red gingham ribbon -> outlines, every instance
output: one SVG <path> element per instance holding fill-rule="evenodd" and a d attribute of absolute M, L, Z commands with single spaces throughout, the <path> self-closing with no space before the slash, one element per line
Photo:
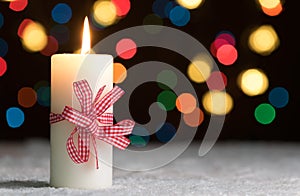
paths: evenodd
<path fill-rule="evenodd" d="M 91 88 L 86 80 L 82 80 L 73 83 L 73 86 L 75 94 L 78 99 L 81 106 L 81 112 L 69 106 L 65 106 L 62 114 L 58 114 L 50 113 L 50 123 L 55 123 L 64 120 L 66 120 L 76 125 L 74 129 L 67 140 L 67 151 L 71 159 L 76 163 L 83 163 L 88 161 L 90 152 L 90 140 L 92 140 L 93 145 L 96 157 L 96 167 L 99 168 L 98 163 L 98 158 L 96 146 L 96 139 L 102 140 L 122 150 L 129 146 L 130 140 L 124 136 L 131 134 L 133 128 L 135 124 L 134 121 L 126 120 L 121 121 L 113 125 L 113 113 L 104 113 L 107 109 L 113 105 L 124 93 L 122 89 L 116 86 L 100 99 L 100 97 L 105 87 L 100 88 L 93 102 L 92 99 L 93 96 Z M 78 132 L 78 147 L 76 148 L 73 138 L 76 132 Z M 104 124 L 103 126 L 98 123 Z"/>

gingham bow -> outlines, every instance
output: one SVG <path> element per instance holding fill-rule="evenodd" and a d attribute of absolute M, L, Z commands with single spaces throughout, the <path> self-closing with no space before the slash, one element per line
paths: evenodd
<path fill-rule="evenodd" d="M 93 102 L 92 99 L 93 96 L 91 88 L 86 80 L 82 80 L 73 83 L 74 91 L 77 98 L 81 106 L 81 112 L 69 106 L 65 106 L 62 114 L 58 114 L 50 113 L 50 123 L 55 123 L 64 120 L 66 120 L 76 125 L 73 131 L 67 140 L 67 151 L 71 159 L 76 163 L 83 163 L 88 161 L 90 152 L 90 138 L 92 141 L 96 158 L 96 167 L 99 168 L 97 151 L 95 138 L 96 139 L 102 140 L 120 149 L 124 149 L 130 144 L 130 140 L 124 136 L 131 134 L 134 125 L 134 121 L 128 120 L 123 120 L 114 125 L 113 124 L 113 113 L 104 113 L 107 109 L 113 105 L 124 93 L 122 89 L 116 86 L 100 99 L 100 97 L 105 87 L 100 88 Z M 75 146 L 73 137 L 76 132 L 78 132 L 78 147 Z M 100 123 L 104 124 L 106 125 L 100 125 Z"/>

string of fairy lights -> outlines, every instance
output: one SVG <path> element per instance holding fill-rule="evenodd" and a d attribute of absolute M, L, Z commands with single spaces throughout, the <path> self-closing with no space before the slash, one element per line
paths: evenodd
<path fill-rule="evenodd" d="M 170 70 L 164 70 L 157 75 L 157 82 L 167 84 L 169 88 L 162 87 L 163 91 L 157 96 L 157 101 L 161 103 L 166 111 L 176 110 L 183 114 L 184 121 L 188 126 L 197 127 L 201 125 L 205 117 L 205 113 L 217 115 L 228 115 L 234 107 L 234 99 L 226 89 L 228 79 L 226 73 L 214 70 L 212 60 L 203 54 L 195 55 L 192 62 L 187 66 L 186 74 L 190 81 L 196 84 L 207 84 L 209 90 L 202 95 L 201 106 L 196 104 L 196 98 L 191 94 L 187 92 L 177 95 L 171 89 L 177 85 L 177 75 Z M 72 18 L 73 10 L 67 3 L 61 2 L 52 7 L 51 18 L 56 24 L 47 30 L 44 25 L 38 22 L 33 18 L 24 18 L 20 23 L 16 35 L 20 39 L 24 52 L 35 53 L 48 57 L 57 52 L 61 45 L 69 41 L 69 30 L 66 25 Z M 268 75 L 261 69 L 251 68 L 240 72 L 235 85 L 246 95 L 252 97 L 267 94 L 268 102 L 259 104 L 252 113 L 258 123 L 268 125 L 276 119 L 276 110 L 286 106 L 289 101 L 289 92 L 283 85 L 270 89 Z M 152 12 L 143 19 L 143 25 L 163 25 L 164 20 L 169 20 L 174 27 L 180 27 L 188 25 L 191 19 L 190 11 L 200 9 L 206 2 L 202 0 L 154 0 L 152 6 Z M 49 81 L 39 81 L 33 86 L 25 86 L 18 90 L 17 98 L 19 107 L 9 107 L 4 111 L 0 112 L 6 112 L 6 120 L 9 127 L 14 128 L 20 127 L 26 119 L 24 110 L 38 104 L 44 107 L 50 107 L 50 88 Z M 134 8 L 129 0 L 96 0 L 91 8 L 89 19 L 94 29 L 104 30 L 110 26 L 117 25 L 120 20 L 126 20 L 126 15 Z M 280 40 L 275 28 L 269 24 L 263 24 L 252 28 L 248 33 L 247 44 L 248 49 L 261 56 L 271 56 L 275 50 L 280 49 Z M 217 32 L 215 38 L 211 43 L 209 51 L 220 66 L 233 67 L 240 53 L 236 47 L 236 36 L 228 30 Z M 138 48 L 133 38 L 123 38 L 116 45 L 116 52 L 121 59 L 126 60 L 134 58 Z M 280 15 L 284 10 L 284 3 L 280 0 L 256 0 L 257 6 L 265 15 L 272 17 Z M 6 55 L 9 51 L 9 45 L 14 43 L 8 43 L 0 35 L 0 77 L 4 78 L 8 69 L 15 69 L 6 63 Z M 157 139 L 163 142 L 168 142 L 176 133 L 176 129 L 171 122 L 167 122 L 155 132 Z M 134 132 L 130 137 L 133 145 L 140 146 L 145 146 L 149 141 L 148 131 L 142 127 L 135 127 Z M 114 84 L 122 83 L 127 78 L 127 69 L 125 64 L 120 62 L 114 62 Z M 22 12 L 30 2 L 26 0 L 10 1 L 0 1 L 0 3 L 8 3 L 12 12 Z M 0 12 L 0 29 L 5 28 L 6 16 Z M 144 28 L 152 34 L 160 29 L 150 29 Z"/>

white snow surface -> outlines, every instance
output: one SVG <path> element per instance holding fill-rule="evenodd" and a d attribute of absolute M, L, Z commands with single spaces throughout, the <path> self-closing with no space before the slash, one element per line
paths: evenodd
<path fill-rule="evenodd" d="M 50 150 L 50 145 L 48 140 L 42 139 L 33 139 L 23 142 L 0 142 L 0 196 L 13 195 L 28 195 L 32 196 L 55 195 L 73 196 L 86 195 L 106 195 L 139 196 L 156 195 L 187 196 L 192 195 L 197 196 L 206 195 L 251 196 L 258 195 L 262 196 L 275 195 L 280 195 L 289 196 L 300 195 L 300 143 L 292 142 L 278 142 L 262 141 L 256 142 L 244 141 L 229 141 L 217 142 L 213 148 L 203 157 L 198 156 L 198 149 L 201 143 L 194 142 L 178 157 L 170 163 L 162 167 L 148 171 L 132 172 L 114 168 L 113 177 L 113 185 L 111 188 L 95 190 L 83 190 L 67 188 L 55 188 L 49 186 Z M 125 159 L 124 154 L 117 152 L 113 156 L 120 156 Z M 143 160 L 138 160 L 135 165 L 143 164 Z M 163 154 L 154 158 L 158 159 L 163 158 Z"/>

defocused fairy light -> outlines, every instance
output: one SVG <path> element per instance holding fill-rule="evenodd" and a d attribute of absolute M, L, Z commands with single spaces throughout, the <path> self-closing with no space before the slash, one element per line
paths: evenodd
<path fill-rule="evenodd" d="M 147 145 L 150 139 L 150 136 L 148 130 L 146 128 L 139 126 L 135 126 L 132 131 L 132 133 L 129 137 L 131 144 L 132 145 L 138 147 L 143 147 Z"/>
<path fill-rule="evenodd" d="M 232 98 L 227 92 L 223 91 L 219 91 L 213 90 L 214 91 L 209 91 L 204 94 L 202 98 L 202 103 L 204 107 L 205 110 L 210 113 L 216 115 L 225 115 L 229 113 L 233 108 L 234 103 Z"/>
<path fill-rule="evenodd" d="M 13 128 L 17 128 L 21 126 L 24 123 L 25 117 L 24 113 L 20 108 L 16 107 L 12 107 L 8 109 L 7 108 L 6 115 L 6 119 L 9 127 Z"/>
<path fill-rule="evenodd" d="M 144 139 L 143 137 L 135 135 L 131 135 L 129 136 L 130 144 L 136 147 L 144 147 L 148 144 L 147 143 Z"/>
<path fill-rule="evenodd" d="M 4 57 L 7 53 L 8 51 L 8 45 L 6 41 L 4 39 L 0 38 L 0 57 Z"/>
<path fill-rule="evenodd" d="M 210 76 L 207 80 L 206 85 L 207 83 L 208 88 L 211 90 L 224 90 L 226 87 L 227 83 L 227 79 L 226 75 L 222 72 L 218 71 L 213 71 Z"/>
<path fill-rule="evenodd" d="M 123 38 L 117 43 L 116 47 L 116 51 L 119 57 L 123 58 L 124 59 L 129 59 L 133 57 L 136 54 L 137 50 L 137 46 L 135 42 L 131 39 L 127 38 Z"/>
<path fill-rule="evenodd" d="M 42 55 L 43 54 L 45 56 L 50 56 L 54 54 L 58 51 L 59 46 L 58 42 L 55 37 L 51 36 L 48 36 L 47 43 L 47 44 L 44 49 L 40 51 Z"/>
<path fill-rule="evenodd" d="M 281 87 L 275 87 L 269 92 L 268 99 L 271 104 L 275 107 L 278 108 L 282 108 L 286 106 L 288 104 L 289 100 L 289 94 L 287 90 L 285 88 Z"/>
<path fill-rule="evenodd" d="M 202 110 L 198 107 L 196 107 L 191 113 L 183 114 L 183 119 L 184 121 L 188 126 L 195 127 L 199 126 L 203 121 L 204 119 L 204 114 Z"/>
<path fill-rule="evenodd" d="M 130 10 L 131 6 L 130 0 L 111 0 L 114 5 L 115 5 L 116 9 L 117 16 L 122 17 L 123 17 L 128 14 L 129 10 Z"/>
<path fill-rule="evenodd" d="M 202 83 L 206 81 L 209 77 L 211 73 L 213 67 L 213 63 L 210 57 L 206 56 L 208 55 L 199 54 L 194 58 L 188 67 L 187 72 L 188 77 L 194 82 L 198 83 Z"/>
<path fill-rule="evenodd" d="M 276 32 L 272 26 L 270 25 L 263 25 L 259 27 L 253 30 L 253 31 L 250 35 L 248 41 L 249 48 L 253 51 L 261 55 L 265 56 L 269 55 L 275 50 L 278 48 L 280 42 Z"/>
<path fill-rule="evenodd" d="M 231 32 L 227 31 L 222 31 L 218 33 L 214 40 L 211 44 L 210 46 L 210 50 L 211 54 L 215 57 L 217 57 L 217 53 L 218 49 L 224 45 L 232 45 L 230 46 L 235 47 L 236 42 L 235 38 Z"/>
<path fill-rule="evenodd" d="M 237 81 L 238 85 L 243 92 L 247 95 L 250 96 L 254 96 L 262 94 L 266 91 L 269 85 L 268 79 L 264 72 L 262 70 L 252 68 L 254 69 L 249 69 L 242 72 L 238 75 L 238 79 Z"/>
<path fill-rule="evenodd" d="M 37 99 L 38 103 L 42 106 L 49 107 L 50 105 L 50 87 L 48 86 L 43 86 L 37 89 L 39 90 L 36 91 L 37 95 Z"/>
<path fill-rule="evenodd" d="M 225 44 L 223 45 L 217 49 L 216 58 L 217 56 L 218 61 L 224 65 L 231 65 L 236 61 L 238 57 L 238 53 L 234 46 L 233 46 L 229 44 Z"/>
<path fill-rule="evenodd" d="M 1 29 L 4 23 L 4 18 L 1 12 L 0 13 L 0 29 Z"/>
<path fill-rule="evenodd" d="M 1 56 L 0 59 L 0 77 L 4 75 L 7 70 L 7 64 L 5 60 L 5 58 L 4 60 Z"/>
<path fill-rule="evenodd" d="M 125 66 L 123 64 L 119 63 L 114 63 L 113 68 L 114 72 L 113 73 L 113 81 L 115 84 L 120 83 L 121 83 L 126 79 L 127 75 L 127 70 Z"/>
<path fill-rule="evenodd" d="M 27 18 L 23 20 L 20 24 L 18 28 L 17 36 L 18 35 L 21 39 L 23 36 L 23 32 L 26 26 L 27 26 L 34 23 L 34 21 L 30 19 Z"/>
<path fill-rule="evenodd" d="M 262 6 L 269 9 L 275 8 L 278 4 L 281 4 L 280 0 L 258 0 L 258 3 Z"/>
<path fill-rule="evenodd" d="M 70 6 L 68 4 L 64 3 L 59 3 L 53 7 L 51 14 L 52 18 L 56 23 L 63 24 L 68 23 L 72 16 L 72 10 Z"/>
<path fill-rule="evenodd" d="M 147 27 L 149 26 L 144 26 L 145 31 L 151 34 L 154 34 L 160 32 L 161 28 L 158 26 L 163 26 L 163 21 L 161 17 L 155 14 L 150 14 L 146 16 L 143 21 L 143 25 L 154 25 L 156 26 Z"/>
<path fill-rule="evenodd" d="M 39 88 L 43 87 L 45 87 L 49 86 L 49 81 L 44 80 L 40 80 L 42 81 L 38 81 L 34 86 L 33 88 L 36 92 Z"/>
<path fill-rule="evenodd" d="M 197 102 L 195 97 L 192 94 L 188 93 L 183 93 L 179 95 L 176 100 L 176 106 L 177 108 L 180 112 L 185 114 L 193 112 L 197 106 Z"/>
<path fill-rule="evenodd" d="M 172 23 L 177 26 L 185 26 L 190 20 L 190 11 L 185 8 L 180 6 L 177 6 L 173 8 L 172 9 L 169 14 L 169 17 Z"/>
<path fill-rule="evenodd" d="M 161 142 L 166 143 L 170 141 L 175 135 L 176 133 L 176 129 L 171 123 L 167 122 L 163 124 L 155 133 L 156 138 Z"/>
<path fill-rule="evenodd" d="M 176 0 L 177 3 L 183 7 L 187 8 L 188 9 L 195 9 L 199 7 L 203 2 L 205 0 Z"/>
<path fill-rule="evenodd" d="M 173 71 L 169 70 L 165 70 L 161 71 L 157 76 L 157 80 L 156 81 L 158 82 L 158 86 L 163 89 L 174 89 L 177 84 L 177 76 Z"/>
<path fill-rule="evenodd" d="M 255 118 L 259 123 L 264 124 L 270 124 L 274 120 L 276 116 L 276 112 L 274 108 L 270 104 L 266 103 L 261 103 L 263 104 L 258 105 L 255 110 L 254 113 Z"/>
<path fill-rule="evenodd" d="M 164 110 L 169 111 L 174 109 L 175 108 L 175 104 L 177 96 L 173 91 L 169 90 L 165 90 L 163 91 L 159 94 L 157 98 L 157 102 L 160 103 L 159 106 L 160 107 Z"/>
<path fill-rule="evenodd" d="M 24 28 L 21 39 L 22 43 L 24 49 L 30 52 L 34 52 L 41 51 L 47 44 L 48 39 L 47 36 L 45 29 L 40 23 L 34 22 L 35 23 L 30 23 Z"/>
<path fill-rule="evenodd" d="M 165 6 L 163 10 L 164 12 L 165 17 L 169 18 L 170 16 L 170 11 L 175 7 L 178 5 L 175 1 L 169 1 Z"/>
<path fill-rule="evenodd" d="M 58 24 L 59 25 L 54 25 L 50 30 L 50 35 L 54 37 L 58 42 L 60 44 L 64 44 L 69 41 L 70 36 L 70 32 L 68 27 L 67 26 Z"/>
<path fill-rule="evenodd" d="M 21 88 L 18 92 L 18 101 L 19 105 L 20 105 L 26 108 L 32 107 L 36 102 L 37 100 L 37 95 L 35 91 L 35 90 L 30 87 L 25 87 Z"/>
<path fill-rule="evenodd" d="M 231 32 L 227 31 L 220 31 L 222 32 L 218 33 L 214 40 L 211 44 L 210 47 L 210 51 L 213 56 L 216 57 L 219 62 L 224 65 L 228 66 L 234 64 L 238 57 L 238 52 L 236 48 L 235 47 L 236 42 L 235 38 Z"/>
<path fill-rule="evenodd" d="M 283 10 L 282 4 L 280 2 L 276 7 L 272 8 L 267 8 L 262 6 L 261 8 L 263 12 L 267 15 L 272 16 L 276 16 L 280 14 Z"/>
<path fill-rule="evenodd" d="M 215 40 L 220 39 L 226 40 L 228 44 L 235 46 L 236 44 L 236 40 L 234 36 L 230 31 L 224 31 L 226 30 L 219 32 L 216 37 Z"/>
<path fill-rule="evenodd" d="M 162 18 L 166 18 L 168 17 L 168 13 L 165 12 L 165 9 L 167 5 L 170 1 L 168 0 L 155 0 L 152 5 L 152 11 L 157 15 Z"/>
<path fill-rule="evenodd" d="M 9 8 L 12 9 L 12 10 L 17 12 L 22 11 L 26 8 L 28 4 L 28 0 L 12 0 L 11 2 L 10 0 Z"/>
<path fill-rule="evenodd" d="M 100 25 L 104 27 L 114 24 L 117 20 L 117 9 L 115 5 L 115 4 L 110 1 L 102 0 L 98 0 L 94 2 L 93 9 L 93 16 L 96 22 L 100 24 Z"/>

